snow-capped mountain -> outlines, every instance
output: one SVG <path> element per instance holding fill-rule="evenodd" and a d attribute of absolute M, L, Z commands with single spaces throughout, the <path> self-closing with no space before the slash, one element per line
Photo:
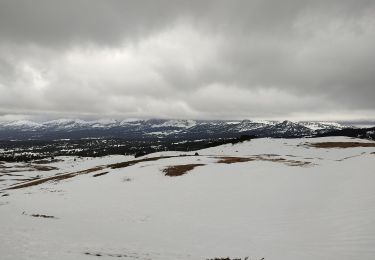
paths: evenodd
<path fill-rule="evenodd" d="M 6 140 L 15 139 L 19 140 L 34 139 L 48 140 L 66 138 L 72 139 L 91 138 L 123 138 L 128 139 L 159 138 L 182 139 L 219 138 L 243 135 L 254 135 L 260 137 L 298 137 L 311 136 L 335 130 L 340 130 L 345 127 L 335 122 L 304 122 L 253 120 L 232 121 L 216 120 L 177 120 L 155 119 L 127 119 L 123 120 L 107 119 L 101 119 L 93 121 L 89 121 L 78 119 L 58 119 L 40 123 L 28 121 L 0 122 L 0 140 Z"/>
<path fill-rule="evenodd" d="M 48 128 L 62 130 L 68 130 L 72 129 L 81 128 L 92 126 L 89 122 L 83 120 L 77 119 L 72 119 L 74 120 L 68 119 L 57 119 L 59 120 L 55 120 L 44 122 L 42 125 L 46 128 Z"/>
<path fill-rule="evenodd" d="M 264 133 L 264 134 L 268 136 L 279 137 L 300 136 L 308 136 L 313 134 L 312 129 L 308 128 L 301 124 L 285 120 L 285 121 L 277 123 L 272 125 L 268 125 L 261 129 Z"/>
<path fill-rule="evenodd" d="M 243 120 L 236 126 L 236 130 L 237 128 L 239 132 L 243 132 L 259 129 L 277 124 L 277 122 L 275 121 L 268 121 L 262 120 L 264 121 Z"/>
<path fill-rule="evenodd" d="M 1 123 L 0 121 L 0 127 L 4 128 L 19 129 L 35 129 L 43 127 L 43 125 L 38 123 L 26 120 L 18 120 L 20 121 L 5 122 Z"/>
<path fill-rule="evenodd" d="M 338 124 L 340 123 L 332 122 L 300 122 L 298 123 L 310 129 L 315 131 L 318 130 L 340 130 L 346 127 L 350 127 L 349 126 Z"/>

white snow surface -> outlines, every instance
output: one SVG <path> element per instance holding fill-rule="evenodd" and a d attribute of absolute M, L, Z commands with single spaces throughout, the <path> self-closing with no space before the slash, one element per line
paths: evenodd
<path fill-rule="evenodd" d="M 0 256 L 1 260 L 14 259 L 153 259 L 157 260 L 194 259 L 206 259 L 222 257 L 276 260 L 337 260 L 357 259 L 366 260 L 375 259 L 375 171 L 375 148 L 338 148 L 324 149 L 311 147 L 306 143 L 334 141 L 354 142 L 371 142 L 363 140 L 341 137 L 308 139 L 258 139 L 234 145 L 225 145 L 198 151 L 199 156 L 177 156 L 194 153 L 166 152 L 151 154 L 145 157 L 176 156 L 153 161 L 141 162 L 129 167 L 116 169 L 102 169 L 108 174 L 93 178 L 95 172 L 56 182 L 48 182 L 35 186 L 14 190 L 3 190 L 0 196 Z M 63 161 L 50 164 L 60 169 L 49 172 L 17 172 L 17 174 L 41 174 L 49 176 L 64 172 L 71 172 L 111 163 L 134 160 L 131 156 L 109 156 L 101 158 L 83 158 L 61 157 Z M 291 166 L 281 161 L 255 160 L 247 162 L 228 164 L 217 163 L 219 156 L 265 156 L 312 163 L 305 166 Z M 168 178 L 162 171 L 165 167 L 183 164 L 204 164 L 181 176 Z M 0 182 L 3 188 L 13 184 L 8 178 Z M 45 214 L 56 218 L 33 217 L 31 214 Z"/>

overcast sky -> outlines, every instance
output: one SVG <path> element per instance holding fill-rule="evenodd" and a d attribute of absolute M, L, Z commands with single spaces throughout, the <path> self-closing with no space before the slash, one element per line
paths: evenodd
<path fill-rule="evenodd" d="M 46 119 L 66 117 L 83 118 L 180 118 L 203 119 L 235 119 L 252 118 L 306 120 L 336 120 L 375 119 L 375 1 L 347 0 L 273 0 L 216 1 L 138 0 L 131 1 L 57 0 L 0 0 L 0 120 L 25 119 Z"/>

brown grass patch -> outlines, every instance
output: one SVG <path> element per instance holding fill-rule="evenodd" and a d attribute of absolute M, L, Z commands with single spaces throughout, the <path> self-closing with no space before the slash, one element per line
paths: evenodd
<path fill-rule="evenodd" d="M 95 167 L 84 170 L 76 172 L 78 173 L 76 174 L 86 174 L 91 173 L 97 171 L 103 170 L 105 167 L 103 166 L 97 166 Z"/>
<path fill-rule="evenodd" d="M 162 170 L 165 174 L 165 176 L 176 177 L 174 176 L 179 176 L 183 175 L 192 170 L 196 167 L 200 166 L 204 166 L 204 164 L 188 164 L 186 165 L 180 165 L 170 166 Z"/>
<path fill-rule="evenodd" d="M 128 161 L 117 163 L 107 165 L 107 167 L 108 167 L 112 169 L 124 168 L 127 167 L 132 166 L 139 163 L 144 162 L 156 161 L 162 159 L 166 159 L 176 157 L 178 156 L 159 156 L 161 157 L 155 157 L 139 159 Z M 191 155 L 183 155 L 182 157 L 189 156 Z M 180 157 L 182 156 L 179 156 Z"/>
<path fill-rule="evenodd" d="M 42 165 L 31 165 L 33 166 L 29 166 L 37 171 L 48 171 L 55 170 L 59 169 L 57 167 Z"/>
<path fill-rule="evenodd" d="M 24 183 L 17 184 L 6 189 L 7 190 L 17 189 L 34 186 L 37 185 L 51 181 L 57 182 L 63 180 L 71 178 L 79 175 L 86 174 L 101 170 L 105 167 L 101 166 L 98 166 L 92 168 L 76 172 L 71 173 L 61 174 L 50 177 L 35 180 L 26 182 Z"/>
<path fill-rule="evenodd" d="M 25 176 L 21 174 L 15 174 L 7 173 L 3 173 L 5 174 L 0 174 L 0 178 L 2 176 L 9 176 L 14 177 L 21 176 Z"/>
<path fill-rule="evenodd" d="M 17 184 L 6 189 L 7 190 L 17 189 L 29 187 L 42 184 L 43 183 L 51 181 L 58 181 L 74 177 L 77 174 L 73 173 L 68 173 L 66 174 L 62 174 L 50 177 L 27 182 L 23 183 Z"/>
<path fill-rule="evenodd" d="M 37 171 L 45 171 L 58 170 L 58 168 L 57 167 L 42 165 L 36 165 L 30 164 L 32 165 L 22 165 L 10 166 L 6 166 L 0 167 L 3 170 L 0 170 L 0 173 L 22 172 Z"/>
<path fill-rule="evenodd" d="M 298 166 L 302 167 L 304 166 L 311 165 L 312 163 L 307 161 L 291 160 L 286 159 L 281 157 L 275 158 L 259 156 L 255 159 L 261 161 L 277 162 L 282 163 L 289 166 Z"/>
<path fill-rule="evenodd" d="M 93 256 L 98 257 L 105 256 L 105 258 L 110 257 L 118 258 L 133 259 L 137 259 L 150 260 L 152 259 L 148 257 L 148 254 L 147 254 L 143 257 L 135 253 L 124 253 L 126 254 L 120 253 L 113 253 L 95 252 L 84 252 L 83 254 L 87 255 L 88 256 Z"/>
<path fill-rule="evenodd" d="M 26 212 L 22 212 L 22 215 L 26 215 L 28 216 L 40 218 L 44 218 L 57 219 L 55 216 L 48 215 L 42 214 L 26 214 Z"/>
<path fill-rule="evenodd" d="M 109 171 L 105 172 L 99 173 L 93 175 L 93 177 L 97 177 L 105 175 L 110 172 L 107 172 Z"/>
<path fill-rule="evenodd" d="M 155 157 L 139 159 L 111 164 L 103 166 L 99 166 L 80 171 L 76 172 L 61 174 L 50 177 L 29 181 L 23 183 L 17 184 L 5 189 L 6 190 L 17 189 L 29 187 L 42 184 L 51 181 L 56 182 L 74 177 L 78 175 L 86 174 L 102 170 L 106 168 L 116 169 L 121 168 L 129 167 L 142 162 L 156 161 L 162 159 L 166 159 L 176 157 L 181 157 L 181 156 L 161 156 L 159 157 Z M 38 165 L 37 167 L 53 167 L 51 166 L 42 166 Z M 98 174 L 93 177 L 97 177 L 104 174 Z M 193 155 L 181 155 L 184 157 L 191 156 Z M 41 168 L 46 170 L 48 168 Z"/>
<path fill-rule="evenodd" d="M 306 161 L 290 160 L 284 159 L 286 158 L 277 157 L 275 157 L 279 155 L 270 154 L 266 154 L 264 155 L 260 155 L 248 157 L 215 157 L 221 160 L 217 161 L 217 163 L 222 163 L 229 164 L 245 162 L 254 161 L 263 161 L 276 162 L 283 163 L 289 166 L 306 166 L 311 164 L 311 162 Z"/>
<path fill-rule="evenodd" d="M 301 167 L 310 165 L 313 163 L 306 161 L 301 161 L 293 160 L 289 160 L 283 163 L 287 164 L 285 165 L 292 166 L 299 166 Z"/>
<path fill-rule="evenodd" d="M 221 257 L 217 257 L 213 258 L 208 258 L 205 260 L 242 260 L 242 259 L 242 258 L 237 258 Z M 243 259 L 244 260 L 250 260 L 250 258 L 248 257 L 247 257 L 243 258 Z M 264 257 L 261 259 L 259 260 L 264 260 Z"/>
<path fill-rule="evenodd" d="M 25 178 L 13 179 L 9 179 L 9 180 L 21 182 L 30 181 L 36 180 L 41 178 L 39 177 L 31 177 L 29 178 Z"/>
<path fill-rule="evenodd" d="M 32 161 L 33 163 L 38 164 L 46 164 L 58 162 L 62 162 L 64 160 L 58 159 L 42 159 L 38 160 Z"/>
<path fill-rule="evenodd" d="M 220 160 L 216 162 L 219 163 L 221 163 L 228 164 L 244 162 L 252 161 L 254 160 L 253 158 L 239 157 L 220 157 L 219 156 Z"/>
<path fill-rule="evenodd" d="M 34 217 L 47 218 L 56 218 L 56 217 L 48 215 L 40 214 L 31 214 L 30 216 Z"/>
<path fill-rule="evenodd" d="M 312 147 L 319 148 L 347 148 L 364 147 L 375 147 L 375 143 L 371 143 L 353 142 L 321 142 L 319 143 L 310 143 L 311 148 Z"/>

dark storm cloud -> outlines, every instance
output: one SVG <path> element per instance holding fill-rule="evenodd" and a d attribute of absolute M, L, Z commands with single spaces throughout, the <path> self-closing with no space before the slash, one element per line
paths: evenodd
<path fill-rule="evenodd" d="M 92 1 L 86 0 L 64 1 L 40 0 L 34 1 L 0 0 L 0 113 L 9 119 L 10 115 L 23 114 L 61 116 L 170 117 L 211 118 L 240 118 L 249 117 L 322 119 L 371 118 L 375 116 L 375 15 L 375 5 L 373 1 L 338 0 L 334 1 L 172 1 L 161 0 L 155 1 Z"/>

